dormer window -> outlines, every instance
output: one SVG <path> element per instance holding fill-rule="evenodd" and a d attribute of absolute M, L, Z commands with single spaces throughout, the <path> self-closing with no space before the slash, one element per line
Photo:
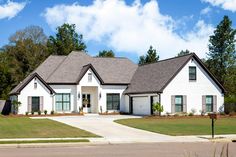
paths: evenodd
<path fill-rule="evenodd" d="M 92 82 L 92 73 L 88 73 L 88 82 Z"/>
<path fill-rule="evenodd" d="M 196 80 L 196 67 L 194 66 L 189 66 L 189 80 Z"/>

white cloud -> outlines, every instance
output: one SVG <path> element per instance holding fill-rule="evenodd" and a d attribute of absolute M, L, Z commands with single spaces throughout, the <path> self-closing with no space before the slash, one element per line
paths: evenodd
<path fill-rule="evenodd" d="M 200 13 L 201 15 L 205 15 L 209 13 L 209 11 L 210 13 L 212 9 L 209 7 L 205 7 L 207 8 L 202 9 Z"/>
<path fill-rule="evenodd" d="M 10 19 L 14 17 L 24 8 L 26 4 L 25 2 L 21 3 L 13 2 L 9 0 L 8 0 L 6 4 L 0 5 L 0 19 L 2 19 L 6 18 Z"/>
<path fill-rule="evenodd" d="M 83 34 L 86 41 L 96 41 L 107 45 L 117 51 L 122 51 L 130 53 L 135 53 L 139 55 L 145 54 L 150 45 L 153 45 L 160 53 L 161 58 L 164 58 L 174 56 L 182 50 L 188 49 L 197 53 L 200 57 L 204 57 L 207 50 L 208 39 L 210 34 L 213 32 L 213 27 L 207 24 L 203 21 L 199 21 L 191 31 L 180 35 L 175 32 L 178 27 L 179 19 L 174 19 L 170 16 L 161 14 L 157 1 L 153 0 L 144 4 L 142 4 L 137 0 L 131 5 L 127 5 L 124 1 L 118 0 L 95 0 L 90 6 L 83 6 L 77 3 L 70 5 L 56 5 L 50 8 L 47 8 L 43 14 L 47 22 L 53 30 L 54 28 L 64 23 L 75 23 L 79 31 L 79 32 Z"/>
<path fill-rule="evenodd" d="M 234 12 L 236 12 L 236 0 L 202 0 L 203 2 L 207 2 L 214 6 L 218 6 L 224 9 L 224 10 L 228 10 Z"/>

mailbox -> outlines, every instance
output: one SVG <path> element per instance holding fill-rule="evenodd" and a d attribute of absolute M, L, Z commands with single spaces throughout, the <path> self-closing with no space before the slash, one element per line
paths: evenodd
<path fill-rule="evenodd" d="M 219 116 L 215 113 L 211 113 L 213 114 L 209 114 L 211 120 L 212 119 L 217 119 L 218 117 Z"/>

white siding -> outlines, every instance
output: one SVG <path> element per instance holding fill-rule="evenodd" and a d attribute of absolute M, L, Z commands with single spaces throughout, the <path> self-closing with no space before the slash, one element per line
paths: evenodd
<path fill-rule="evenodd" d="M 76 104 L 77 97 L 76 93 L 77 89 L 76 91 L 77 86 L 75 85 L 50 85 L 56 93 L 70 93 L 70 104 L 71 102 L 70 106 L 71 104 L 70 111 L 68 112 L 77 111 L 77 102 Z M 55 112 L 55 98 L 54 96 L 54 102 L 53 109 Z"/>
<path fill-rule="evenodd" d="M 79 92 L 80 94 L 80 99 L 77 99 L 78 109 L 81 105 L 82 107 L 82 94 L 83 92 L 87 93 L 90 91 L 92 95 L 93 99 L 95 103 L 97 102 L 97 112 L 100 112 L 100 107 L 102 108 L 102 112 L 106 112 L 107 111 L 106 98 L 107 93 L 119 93 L 120 95 L 120 111 L 125 111 L 125 95 L 124 97 L 123 92 L 127 87 L 128 86 L 120 85 L 101 85 L 99 80 L 90 68 L 85 74 L 77 86 L 77 96 Z M 88 73 L 92 73 L 92 80 L 90 83 L 88 80 Z M 94 89 L 98 92 L 97 93 L 93 91 L 93 92 L 90 90 L 93 89 Z M 82 87 L 91 87 L 91 88 L 92 89 L 85 88 Z M 96 100 L 94 97 L 97 97 L 97 101 Z M 100 97 L 99 95 L 101 95 L 101 99 Z"/>
<path fill-rule="evenodd" d="M 125 110 L 125 95 L 124 97 L 123 92 L 127 87 L 128 86 L 114 85 L 102 85 L 100 89 L 101 93 L 101 99 L 99 101 L 99 106 L 102 106 L 103 112 L 106 111 L 107 111 L 107 94 L 110 93 L 115 93 L 120 94 L 120 111 L 125 112 L 126 108 Z"/>
<path fill-rule="evenodd" d="M 195 109 L 198 113 L 199 114 L 202 109 L 202 95 L 216 95 L 217 97 L 217 112 L 219 108 L 219 107 L 223 105 L 224 100 L 224 96 L 221 92 L 221 90 L 209 76 L 201 67 L 195 60 L 190 60 L 186 65 L 166 87 L 161 95 L 161 103 L 164 107 L 164 113 L 169 112 L 170 114 L 171 110 L 171 96 L 174 95 L 186 95 L 187 97 L 187 112 L 191 112 L 192 109 Z M 189 78 L 189 66 L 196 66 L 197 74 L 197 80 L 195 81 L 190 81 Z"/>
<path fill-rule="evenodd" d="M 18 113 L 21 114 L 26 114 L 24 113 L 28 111 L 28 96 L 43 96 L 43 110 L 47 110 L 49 113 L 52 109 L 52 105 L 53 103 L 52 94 L 51 96 L 50 92 L 41 81 L 37 79 L 37 87 L 35 90 L 34 85 L 35 80 L 33 78 L 22 90 L 18 96 L 18 101 L 22 102 L 21 103 L 21 107 L 20 105 Z"/>

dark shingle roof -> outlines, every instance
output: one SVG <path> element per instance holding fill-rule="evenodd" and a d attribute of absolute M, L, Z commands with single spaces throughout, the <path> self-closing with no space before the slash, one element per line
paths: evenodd
<path fill-rule="evenodd" d="M 126 58 L 108 58 L 92 57 L 87 54 L 83 52 L 79 52 L 73 51 L 67 56 L 57 56 L 51 55 L 37 68 L 28 76 L 11 91 L 10 94 L 16 93 L 29 79 L 32 74 L 37 73 L 46 83 L 51 84 L 77 84 L 79 80 L 80 76 L 86 68 L 86 65 L 91 65 L 97 73 L 102 80 L 102 84 L 129 84 L 134 73 L 138 66 L 128 59 Z"/>
<path fill-rule="evenodd" d="M 139 66 L 134 75 L 129 86 L 128 87 L 125 92 L 126 94 L 145 93 L 153 93 L 162 92 L 164 87 L 168 84 L 168 83 L 182 68 L 192 56 L 194 54 L 190 54 L 184 56 L 172 58 L 156 62 L 157 63 L 148 64 Z"/>
<path fill-rule="evenodd" d="M 19 94 L 24 87 L 33 79 L 36 77 L 37 78 L 41 81 L 50 92 L 52 94 L 56 92 L 41 78 L 43 77 L 40 77 L 36 72 L 34 73 L 33 73 L 29 75 L 21 82 L 10 92 L 10 95 L 17 94 Z"/>

